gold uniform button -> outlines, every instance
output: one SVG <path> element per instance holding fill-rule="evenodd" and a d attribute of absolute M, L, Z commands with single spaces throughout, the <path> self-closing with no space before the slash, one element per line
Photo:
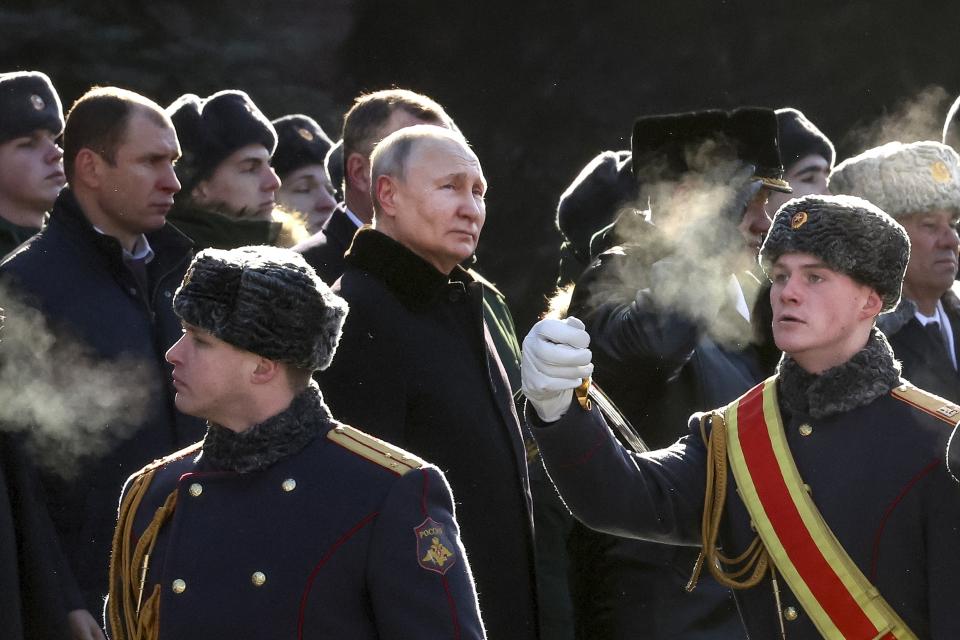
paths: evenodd
<path fill-rule="evenodd" d="M 799 426 L 799 433 L 803 436 L 808 436 L 812 434 L 814 428 L 810 424 L 804 423 Z"/>
<path fill-rule="evenodd" d="M 282 486 L 283 491 L 287 492 L 291 492 L 296 488 L 297 484 L 294 479 L 290 478 L 283 481 L 281 486 Z"/>
<path fill-rule="evenodd" d="M 186 588 L 186 584 L 184 580 L 180 579 L 175 579 L 172 583 L 172 591 L 176 594 L 182 594 Z"/>
<path fill-rule="evenodd" d="M 784 609 L 784 618 L 788 621 L 795 621 L 798 617 L 798 613 L 797 609 L 791 606 L 789 606 Z"/>
<path fill-rule="evenodd" d="M 188 491 L 189 495 L 193 497 L 197 497 L 202 494 L 203 488 L 200 483 L 194 483 L 189 486 Z"/>
<path fill-rule="evenodd" d="M 251 577 L 251 581 L 253 585 L 259 587 L 266 583 L 266 577 L 264 573 L 258 571 L 253 573 Z"/>

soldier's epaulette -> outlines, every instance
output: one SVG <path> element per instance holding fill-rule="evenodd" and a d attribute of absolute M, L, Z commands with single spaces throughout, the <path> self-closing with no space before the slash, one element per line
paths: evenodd
<path fill-rule="evenodd" d="M 147 464 L 139 471 L 135 475 L 142 475 L 159 468 L 171 462 L 185 457 L 200 450 L 203 443 L 203 439 L 182 449 Z"/>
<path fill-rule="evenodd" d="M 902 381 L 901 385 L 891 391 L 892 396 L 938 419 L 951 425 L 956 425 L 960 419 L 960 406 L 934 394 L 928 392 Z"/>
<path fill-rule="evenodd" d="M 341 424 L 329 430 L 327 436 L 329 440 L 354 453 L 399 475 L 404 475 L 410 471 L 418 469 L 427 464 L 422 459 L 402 449 L 347 425 Z"/>

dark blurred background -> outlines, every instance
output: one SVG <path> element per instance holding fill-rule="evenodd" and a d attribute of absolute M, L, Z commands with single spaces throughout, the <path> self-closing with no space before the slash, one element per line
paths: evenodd
<path fill-rule="evenodd" d="M 67 106 L 92 84 L 119 85 L 144 93 L 165 106 L 185 91 L 205 95 L 224 88 L 244 88 L 270 118 L 299 111 L 313 116 L 336 139 L 344 110 L 358 92 L 397 85 L 424 92 L 444 105 L 476 148 L 489 180 L 488 217 L 479 249 L 480 270 L 504 290 L 515 313 L 520 337 L 534 320 L 555 280 L 560 237 L 553 223 L 558 196 L 589 159 L 603 149 L 627 149 L 632 120 L 636 115 L 706 107 L 795 106 L 837 143 L 839 160 L 883 141 L 937 137 L 949 103 L 960 89 L 960 67 L 956 59 L 960 4 L 951 2 L 808 1 L 804 2 L 548 2 L 544 0 L 455 3 L 426 0 L 295 0 L 208 2 L 62 0 L 58 2 L 5 2 L 0 11 L 0 70 L 37 69 L 49 73 Z"/>

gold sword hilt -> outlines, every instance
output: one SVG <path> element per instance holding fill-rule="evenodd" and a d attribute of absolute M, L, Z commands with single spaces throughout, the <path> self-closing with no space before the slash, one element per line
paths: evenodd
<path fill-rule="evenodd" d="M 591 379 L 590 376 L 583 378 L 581 384 L 575 388 L 574 393 L 577 400 L 581 407 L 586 411 L 590 411 L 592 407 L 592 403 L 589 396 L 589 392 L 591 385 Z"/>

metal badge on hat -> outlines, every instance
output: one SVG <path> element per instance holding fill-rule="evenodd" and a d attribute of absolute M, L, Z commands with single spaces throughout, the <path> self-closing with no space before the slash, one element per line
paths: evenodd
<path fill-rule="evenodd" d="M 46 105 L 42 97 L 36 94 L 30 95 L 30 100 L 32 105 L 35 110 L 40 111 L 44 109 Z"/>
<path fill-rule="evenodd" d="M 804 211 L 799 211 L 792 216 L 791 221 L 791 228 L 795 230 L 803 226 L 808 220 L 808 213 Z"/>
<path fill-rule="evenodd" d="M 296 129 L 298 134 L 306 141 L 311 141 L 314 139 L 314 135 L 306 128 L 300 127 Z"/>
<path fill-rule="evenodd" d="M 942 183 L 950 181 L 951 179 L 950 171 L 944 162 L 940 161 L 935 161 L 930 167 L 931 174 L 935 182 Z"/>

